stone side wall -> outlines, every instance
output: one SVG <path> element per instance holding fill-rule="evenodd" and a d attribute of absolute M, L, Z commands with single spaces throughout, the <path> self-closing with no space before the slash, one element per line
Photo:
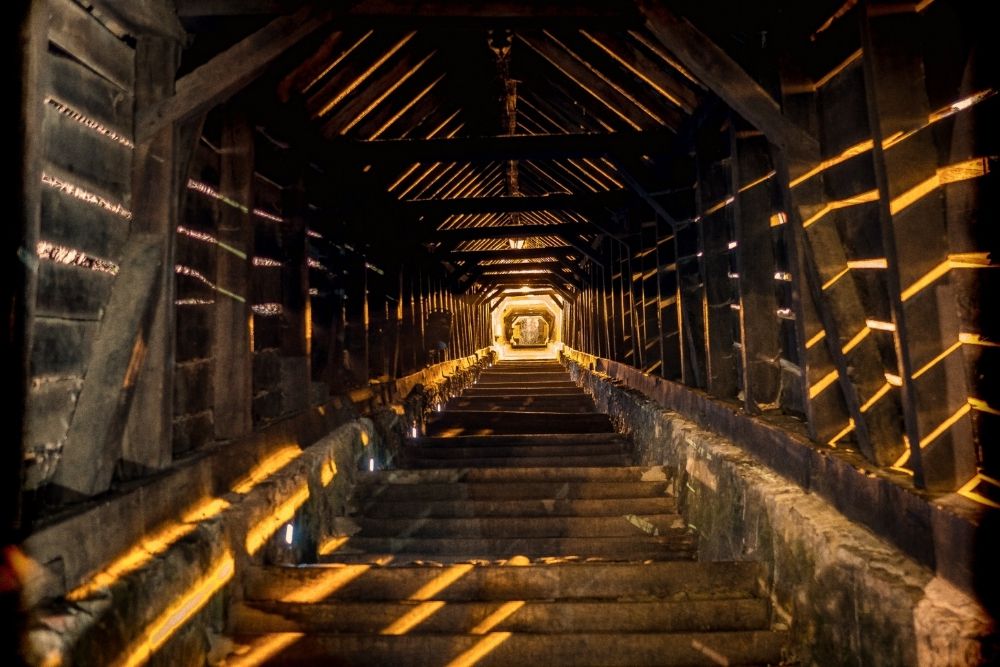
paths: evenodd
<path fill-rule="evenodd" d="M 639 464 L 667 466 L 685 518 L 699 536 L 699 557 L 705 560 L 758 560 L 768 564 L 769 576 L 765 584 L 773 603 L 773 622 L 792 631 L 795 659 L 810 665 L 933 665 L 948 666 L 986 664 L 996 647 L 991 647 L 992 620 L 973 598 L 868 530 L 849 519 L 822 498 L 772 470 L 742 448 L 662 406 L 623 381 L 592 368 L 594 360 L 568 350 L 562 356 L 574 379 L 586 389 L 622 430 L 626 427 L 635 442 Z"/>

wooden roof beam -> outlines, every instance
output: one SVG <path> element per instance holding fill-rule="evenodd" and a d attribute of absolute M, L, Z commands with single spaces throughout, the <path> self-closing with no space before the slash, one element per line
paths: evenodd
<path fill-rule="evenodd" d="M 469 227 L 434 231 L 430 234 L 431 240 L 438 240 L 446 242 L 469 240 L 512 238 L 525 238 L 545 236 L 563 236 L 602 233 L 597 228 L 588 224 L 576 223 L 556 224 L 507 225 L 499 226 Z"/>
<path fill-rule="evenodd" d="M 186 75 L 177 80 L 174 94 L 149 108 L 138 117 L 135 131 L 137 144 L 146 143 L 162 127 L 190 118 L 229 98 L 252 82 L 272 63 L 289 49 L 332 20 L 335 12 L 309 5 L 294 13 L 278 18 Z"/>
<path fill-rule="evenodd" d="M 669 150 L 673 142 L 674 133 L 669 129 L 638 131 L 621 131 L 610 133 L 587 133 L 477 137 L 360 141 L 342 140 L 342 149 L 355 152 L 361 160 L 368 162 L 464 162 L 473 159 L 480 161 L 600 156 L 612 151 L 651 154 Z"/>
<path fill-rule="evenodd" d="M 765 134 L 770 141 L 791 155 L 807 161 L 819 151 L 817 140 L 783 114 L 779 105 L 746 71 L 722 49 L 688 21 L 673 14 L 662 0 L 636 0 L 636 4 L 645 19 L 647 27 L 666 48 L 698 79 L 745 119 Z"/>
<path fill-rule="evenodd" d="M 618 208 L 628 203 L 633 197 L 632 193 L 626 190 L 571 195 L 554 194 L 538 197 L 471 197 L 459 198 L 414 200 L 403 202 L 405 209 L 418 216 L 445 217 L 451 215 L 478 213 L 578 210 L 585 211 L 596 208 Z"/>

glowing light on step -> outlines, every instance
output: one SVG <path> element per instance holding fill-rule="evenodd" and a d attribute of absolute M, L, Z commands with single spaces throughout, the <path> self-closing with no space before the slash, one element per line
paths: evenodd
<path fill-rule="evenodd" d="M 461 654 L 445 666 L 447 667 L 471 667 L 477 663 L 511 637 L 512 633 L 508 632 L 495 632 L 487 635 L 474 646 Z"/>
<path fill-rule="evenodd" d="M 423 586 L 414 593 L 408 597 L 409 600 L 420 601 L 425 601 L 429 600 L 448 587 L 473 570 L 474 566 L 471 564 L 464 563 L 448 567 L 445 571 Z"/>
<path fill-rule="evenodd" d="M 42 183 L 72 197 L 98 207 L 123 219 L 130 221 L 133 217 L 132 212 L 119 203 L 113 202 L 99 195 L 74 184 L 43 172 L 41 176 Z"/>
<path fill-rule="evenodd" d="M 328 597 L 338 590 L 366 573 L 371 569 L 371 565 L 363 564 L 361 565 L 343 565 L 325 566 L 321 569 L 317 568 L 315 572 L 321 573 L 318 577 L 310 576 L 306 582 L 290 591 L 280 599 L 284 602 L 294 602 L 307 603 L 320 601 Z"/>
<path fill-rule="evenodd" d="M 395 621 L 380 631 L 381 635 L 403 635 L 421 623 L 442 608 L 446 603 L 442 601 L 435 601 L 431 602 L 423 602 L 415 606 L 400 618 Z"/>
<path fill-rule="evenodd" d="M 294 525 L 290 523 L 286 525 L 284 538 L 287 545 L 291 545 L 293 543 L 294 533 Z"/>
<path fill-rule="evenodd" d="M 470 634 L 477 635 L 484 635 L 497 626 L 509 618 L 521 608 L 525 605 L 525 601 L 508 601 L 503 604 L 472 629 L 470 630 Z"/>
<path fill-rule="evenodd" d="M 253 642 L 246 653 L 233 656 L 227 656 L 225 663 L 228 667 L 256 667 L 265 663 L 285 649 L 304 637 L 304 633 L 289 632 L 287 633 L 272 633 Z"/>

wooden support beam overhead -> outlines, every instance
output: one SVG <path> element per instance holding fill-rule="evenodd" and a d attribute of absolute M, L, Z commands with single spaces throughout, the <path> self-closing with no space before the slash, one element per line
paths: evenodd
<path fill-rule="evenodd" d="M 557 19 L 563 21 L 574 19 L 589 22 L 602 22 L 613 19 L 635 21 L 635 10 L 626 3 L 610 3 L 593 0 L 576 1 L 560 0 L 538 3 L 531 0 L 492 0 L 452 2 L 445 0 L 363 0 L 355 3 L 341 13 L 346 17 L 378 19 L 423 18 L 431 20 L 440 19 L 511 21 L 534 23 L 540 21 Z M 189 17 L 287 14 L 303 4 L 303 0 L 176 0 L 178 17 Z"/>
<path fill-rule="evenodd" d="M 141 144 L 150 139 L 161 128 L 170 123 L 185 120 L 227 99 L 253 81 L 277 58 L 331 20 L 335 12 L 309 5 L 293 14 L 278 18 L 177 81 L 175 94 L 146 110 L 138 117 L 136 125 L 136 143 Z"/>
<path fill-rule="evenodd" d="M 471 227 L 455 229 L 437 230 L 430 235 L 431 240 L 439 240 L 447 243 L 468 240 L 512 238 L 516 239 L 546 236 L 575 236 L 586 234 L 603 233 L 593 225 L 578 223 L 566 223 L 546 225 L 541 224 L 493 226 L 485 227 Z"/>
<path fill-rule="evenodd" d="M 493 260 L 538 260 L 549 257 L 556 257 L 579 256 L 579 252 L 573 246 L 559 246 L 561 247 L 522 249 L 507 249 L 495 251 L 458 251 L 450 254 L 449 258 L 455 260 L 463 260 L 469 262 L 475 262 Z"/>
<path fill-rule="evenodd" d="M 474 213 L 497 213 L 573 210 L 584 210 L 601 207 L 618 208 L 626 204 L 631 196 L 627 190 L 619 190 L 598 193 L 570 195 L 554 194 L 538 197 L 477 197 L 442 199 L 415 200 L 402 203 L 404 208 L 415 216 L 430 216 L 435 218 L 451 215 Z"/>
<path fill-rule="evenodd" d="M 771 142 L 780 147 L 795 159 L 817 153 L 818 145 L 817 140 L 785 116 L 777 103 L 736 61 L 687 20 L 672 13 L 662 0 L 636 0 L 636 5 L 645 18 L 647 27 L 678 59 L 698 79 L 745 119 L 765 134 Z"/>
<path fill-rule="evenodd" d="M 371 163 L 387 161 L 408 162 L 466 162 L 472 159 L 479 161 L 558 158 L 600 156 L 613 151 L 646 154 L 653 154 L 668 150 L 673 143 L 674 133 L 668 129 L 639 131 L 620 131 L 612 133 L 587 133 L 474 137 L 459 137 L 455 138 L 382 140 L 359 142 L 345 140 L 339 150 L 356 151 L 359 159 Z"/>

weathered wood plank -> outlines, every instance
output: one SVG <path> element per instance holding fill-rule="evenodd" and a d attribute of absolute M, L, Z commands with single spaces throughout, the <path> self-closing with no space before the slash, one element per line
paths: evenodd
<path fill-rule="evenodd" d="M 179 21 L 173 0 L 129 0 L 129 2 L 121 2 L 117 0 L 90 0 L 94 7 L 95 13 L 110 25 L 114 25 L 126 34 L 138 38 L 153 36 L 166 37 L 174 41 L 181 42 L 187 39 L 187 33 Z"/>
<path fill-rule="evenodd" d="M 43 122 L 43 130 L 45 138 L 45 153 L 47 161 L 72 175 L 74 182 L 95 186 L 104 192 L 117 194 L 119 200 L 126 201 L 131 187 L 130 181 L 132 160 L 132 151 L 130 147 L 94 131 L 51 106 L 46 104 Z"/>
<path fill-rule="evenodd" d="M 83 65 L 59 53 L 48 52 L 46 62 L 49 78 L 49 97 L 130 140 L 133 135 L 133 96 Z"/>
<path fill-rule="evenodd" d="M 308 6 L 294 14 L 278 18 L 264 27 L 177 81 L 175 94 L 141 113 L 136 127 L 137 143 L 148 141 L 158 129 L 169 123 L 181 121 L 204 111 L 233 95 L 254 80 L 263 70 L 288 49 L 307 37 L 330 20 L 334 13 L 329 10 L 319 10 L 312 6 Z"/>
<path fill-rule="evenodd" d="M 99 321 L 115 278 L 110 273 L 44 260 L 39 262 L 38 291 L 36 310 L 39 316 L 48 317 Z"/>
<path fill-rule="evenodd" d="M 246 206 L 246 210 L 224 205 L 221 209 L 217 233 L 219 241 L 243 253 L 243 258 L 221 248 L 217 249 L 215 281 L 219 288 L 244 297 L 240 300 L 218 294 L 214 308 L 214 335 L 213 354 L 215 365 L 214 394 L 214 427 L 216 437 L 222 439 L 242 436 L 252 431 L 252 358 L 250 290 L 254 249 L 254 222 L 249 210 L 255 206 L 254 147 L 254 129 L 245 112 L 240 110 L 235 102 L 225 107 L 221 153 L 221 191 L 223 195 Z"/>
<path fill-rule="evenodd" d="M 917 133 L 895 148 L 884 149 L 884 139 L 922 127 L 930 112 L 924 80 L 922 33 L 916 13 L 884 12 L 868 4 L 862 32 L 864 74 L 868 113 L 874 146 L 872 154 L 880 199 L 879 216 L 882 244 L 886 262 L 885 279 L 894 329 L 892 336 L 901 383 L 900 395 L 910 455 L 907 465 L 913 469 L 915 484 L 939 491 L 954 491 L 976 473 L 976 459 L 967 404 L 968 390 L 963 373 L 951 374 L 945 387 L 935 386 L 934 396 L 950 409 L 945 411 L 959 416 L 943 434 L 931 440 L 929 434 L 942 424 L 921 423 L 920 401 L 916 384 L 917 361 L 945 349 L 958 339 L 958 323 L 947 275 L 936 280 L 937 290 L 918 289 L 914 273 L 947 261 L 947 239 L 944 210 L 939 192 L 933 191 L 908 206 L 898 205 L 898 198 L 918 184 L 936 177 L 937 151 L 930 132 Z"/>
<path fill-rule="evenodd" d="M 646 19 L 647 28 L 702 82 L 745 119 L 766 134 L 770 141 L 786 150 L 792 156 L 809 158 L 810 153 L 815 154 L 818 148 L 817 141 L 784 115 L 775 100 L 717 45 L 686 20 L 675 15 L 660 0 L 637 0 L 637 6 Z"/>
<path fill-rule="evenodd" d="M 134 51 L 73 0 L 49 0 L 50 6 L 49 40 L 94 71 L 126 92 L 132 91 L 134 86 Z"/>
<path fill-rule="evenodd" d="M 129 222 L 98 207 L 50 187 L 41 186 L 41 238 L 49 242 L 80 250 L 89 255 L 117 262 L 129 231 Z"/>
<path fill-rule="evenodd" d="M 30 360 L 30 373 L 32 377 L 49 376 L 83 376 L 86 371 L 91 349 L 98 330 L 98 323 L 91 321 L 83 321 L 36 317 L 35 322 Z"/>
<path fill-rule="evenodd" d="M 772 194 L 770 179 L 743 191 L 743 186 L 759 179 L 769 166 L 767 144 L 763 137 L 744 139 L 737 138 L 735 119 L 731 119 L 730 135 L 731 147 L 731 179 L 733 195 L 734 239 L 736 243 L 740 323 L 744 405 L 752 415 L 767 407 L 777 407 L 781 382 L 779 360 L 781 353 L 774 278 L 776 263 L 770 227 Z"/>
<path fill-rule="evenodd" d="M 147 349 L 138 372 L 133 399 L 121 445 L 121 472 L 125 477 L 142 476 L 153 470 L 165 468 L 172 462 L 172 405 L 174 368 L 175 286 L 174 273 L 177 219 L 187 160 L 178 158 L 193 150 L 193 146 L 179 146 L 178 129 L 172 125 L 164 128 L 149 142 L 137 147 L 131 181 L 135 211 L 134 229 L 139 233 L 149 233 L 159 241 L 160 264 L 150 288 L 157 294 L 150 297 L 155 304 L 151 319 L 151 329 L 146 342 Z M 143 35 L 137 40 L 135 102 L 138 111 L 172 93 L 181 47 L 174 39 Z"/>
<path fill-rule="evenodd" d="M 127 244 L 122 264 L 86 369 L 86 379 L 58 469 L 53 479 L 54 483 L 88 497 L 109 488 L 115 466 L 121 453 L 121 442 L 135 385 L 136 375 L 142 365 L 156 304 L 160 295 L 156 288 L 163 259 L 161 240 L 154 235 L 133 233 Z"/>

